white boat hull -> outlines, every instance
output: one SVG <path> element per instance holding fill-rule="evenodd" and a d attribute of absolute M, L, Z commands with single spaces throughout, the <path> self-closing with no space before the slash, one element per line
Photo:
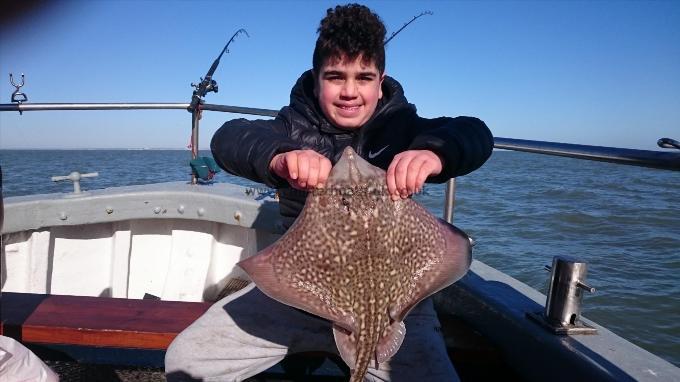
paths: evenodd
<path fill-rule="evenodd" d="M 174 218 L 167 212 L 171 204 L 181 204 L 185 211 L 200 207 L 207 201 L 192 195 L 193 202 L 186 200 L 173 201 L 164 194 L 165 200 L 153 202 L 154 195 L 142 193 L 148 209 L 149 218 L 129 218 L 138 216 L 118 214 L 117 220 L 108 222 L 89 221 L 84 224 L 49 226 L 4 233 L 2 249 L 2 291 L 15 292 L 127 298 L 140 299 L 151 294 L 163 300 L 184 301 L 215 301 L 227 285 L 249 280 L 244 273 L 235 263 L 254 254 L 277 239 L 278 234 L 246 226 L 182 215 Z M 53 209 L 72 217 L 68 223 L 77 222 L 72 211 L 79 210 L 75 204 L 91 199 L 87 206 L 94 210 L 125 210 L 124 205 L 133 203 L 112 190 L 108 196 L 103 192 L 77 199 L 66 197 L 36 202 L 43 211 Z M 8 227 L 22 226 L 21 218 L 11 212 L 24 210 L 28 201 L 14 202 L 10 199 L 7 204 Z M 248 205 L 228 206 L 231 201 L 226 199 L 226 210 L 237 209 L 242 217 L 249 215 Z M 157 218 L 154 209 L 159 206 L 166 211 L 163 218 Z M 100 209 L 92 208 L 92 203 L 109 206 Z M 25 220 L 23 229 L 36 224 Z M 106 220 L 108 214 L 101 214 L 102 220 Z M 257 207 L 250 213 L 257 213 Z"/>

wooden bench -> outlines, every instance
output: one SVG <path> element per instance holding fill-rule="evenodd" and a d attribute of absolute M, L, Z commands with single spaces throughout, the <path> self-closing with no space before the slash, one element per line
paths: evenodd
<path fill-rule="evenodd" d="M 0 298 L 0 334 L 13 338 L 25 344 L 89 346 L 132 349 L 165 350 L 178 333 L 188 326 L 208 309 L 211 303 L 165 301 L 57 295 L 50 295 L 4 292 Z"/>

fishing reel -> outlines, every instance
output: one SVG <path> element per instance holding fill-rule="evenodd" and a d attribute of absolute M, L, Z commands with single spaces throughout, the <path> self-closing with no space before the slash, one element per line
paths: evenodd
<path fill-rule="evenodd" d="M 212 79 L 206 80 L 201 76 L 201 81 L 199 84 L 191 83 L 191 86 L 195 88 L 193 95 L 200 96 L 201 97 L 210 92 L 218 93 L 218 86 L 216 81 Z M 205 81 L 206 85 L 203 85 Z"/>
<path fill-rule="evenodd" d="M 201 77 L 201 81 L 197 84 L 191 83 L 191 86 L 195 88 L 193 92 L 192 99 L 188 111 L 193 113 L 197 111 L 198 105 L 203 103 L 203 97 L 210 92 L 218 93 L 218 86 L 216 81 L 211 78 L 217 68 L 223 54 L 229 52 L 228 48 L 238 35 L 245 34 L 248 38 L 249 36 L 245 29 L 240 29 L 234 33 L 225 46 L 208 71 L 205 77 Z"/>

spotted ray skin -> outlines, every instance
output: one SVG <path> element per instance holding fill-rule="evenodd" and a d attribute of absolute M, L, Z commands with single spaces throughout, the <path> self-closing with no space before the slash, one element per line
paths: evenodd
<path fill-rule="evenodd" d="M 288 232 L 274 244 L 256 255 L 239 263 L 263 292 L 276 300 L 327 319 L 334 323 L 334 335 L 340 354 L 352 371 L 351 381 L 362 381 L 369 365 L 385 362 L 397 352 L 405 335 L 404 318 L 417 303 L 463 276 L 468 270 L 471 259 L 470 240 L 462 231 L 434 217 L 417 203 L 409 199 L 392 202 L 385 187 L 385 172 L 360 158 L 351 148 L 347 148 L 331 172 L 325 189 L 315 190 L 308 197 L 303 211 Z"/>

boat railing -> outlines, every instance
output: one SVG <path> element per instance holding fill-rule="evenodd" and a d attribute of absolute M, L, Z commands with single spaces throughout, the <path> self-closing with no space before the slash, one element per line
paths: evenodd
<path fill-rule="evenodd" d="M 25 111 L 63 111 L 86 110 L 188 110 L 191 103 L 19 103 L 12 103 L 10 104 L 0 104 L 0 111 L 17 111 L 22 113 Z M 199 108 L 202 111 L 215 111 L 232 113 L 274 117 L 278 114 L 278 110 L 212 104 L 201 104 Z"/>
<path fill-rule="evenodd" d="M 575 144 L 508 138 L 494 137 L 494 148 L 506 150 L 526 152 L 627 165 L 647 167 L 664 170 L 680 171 L 680 152 L 644 150 Z M 21 113 L 31 111 L 82 110 L 158 110 L 163 109 L 186 110 L 192 113 L 192 155 L 195 159 L 198 150 L 198 115 L 204 111 L 213 111 L 269 117 L 274 117 L 278 114 L 278 110 L 202 103 L 193 112 L 190 103 L 37 103 L 17 102 L 9 104 L 0 104 L 0 111 L 17 111 Z M 444 219 L 449 222 L 453 222 L 453 212 L 455 204 L 455 179 L 450 179 L 447 183 L 445 195 Z M 658 147 L 680 149 L 680 143 L 670 138 L 660 138 L 657 143 Z"/>

